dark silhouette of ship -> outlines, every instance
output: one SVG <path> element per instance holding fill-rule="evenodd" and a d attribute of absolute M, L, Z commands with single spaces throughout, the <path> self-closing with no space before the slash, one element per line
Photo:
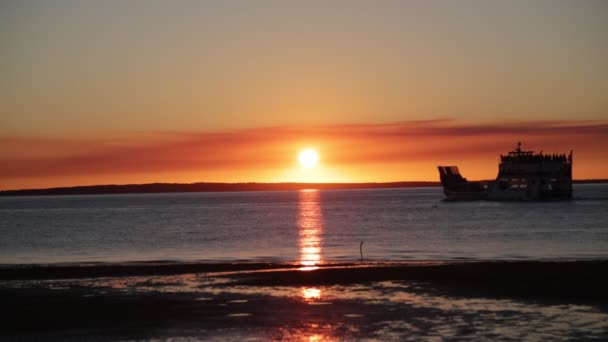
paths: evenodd
<path fill-rule="evenodd" d="M 568 154 L 550 154 L 546 155 L 532 151 L 523 151 L 519 142 L 517 148 L 506 155 L 501 155 L 498 174 L 495 181 L 485 184 L 481 182 L 472 182 L 463 177 L 456 166 L 438 166 L 442 186 L 447 200 L 483 200 L 506 201 L 534 201 L 572 199 L 572 151 Z"/>

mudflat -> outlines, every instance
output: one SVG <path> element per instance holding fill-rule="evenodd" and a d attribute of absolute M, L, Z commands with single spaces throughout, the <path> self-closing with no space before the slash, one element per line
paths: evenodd
<path fill-rule="evenodd" d="M 542 339 L 608 339 L 608 261 L 454 262 L 428 261 L 401 263 L 365 263 L 331 264 L 309 268 L 289 264 L 241 263 L 237 264 L 171 263 L 91 264 L 49 266 L 37 265 L 0 268 L 0 298 L 8 315 L 0 324 L 0 337 L 39 340 L 102 340 L 183 338 L 193 340 L 321 340 L 368 339 L 395 340 L 445 338 L 464 340 L 537 338 Z"/>

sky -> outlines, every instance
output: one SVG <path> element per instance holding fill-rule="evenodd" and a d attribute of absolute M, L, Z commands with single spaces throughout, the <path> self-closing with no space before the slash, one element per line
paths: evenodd
<path fill-rule="evenodd" d="M 608 178 L 608 1 L 595 1 L 191 1 L 4 1 L 0 5 L 0 189 L 155 182 L 364 182 L 438 180 L 436 165 L 457 165 L 468 179 L 493 179 L 497 173 L 498 155 L 512 150 L 520 140 L 526 149 L 555 153 L 575 152 L 574 178 Z M 318 165 L 308 170 L 297 164 L 298 152 L 305 148 L 315 148 L 321 157 Z"/>

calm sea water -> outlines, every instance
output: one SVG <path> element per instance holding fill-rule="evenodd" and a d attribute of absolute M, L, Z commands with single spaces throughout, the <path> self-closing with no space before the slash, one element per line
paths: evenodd
<path fill-rule="evenodd" d="M 465 259 L 571 259 L 608 258 L 608 184 L 575 185 L 575 200 L 567 202 L 523 203 L 476 202 L 443 202 L 441 188 L 202 193 L 108 195 L 34 197 L 0 197 L 0 264 L 76 262 L 110 262 L 159 260 L 224 262 L 245 261 L 284 261 L 312 265 L 325 262 L 359 260 L 361 240 L 365 260 Z"/>

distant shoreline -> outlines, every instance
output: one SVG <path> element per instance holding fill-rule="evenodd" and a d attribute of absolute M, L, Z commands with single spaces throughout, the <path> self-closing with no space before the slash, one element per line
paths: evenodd
<path fill-rule="evenodd" d="M 401 182 L 388 182 L 346 183 L 299 183 L 295 182 L 275 183 L 212 183 L 208 182 L 190 183 L 156 183 L 140 184 L 106 185 L 79 186 L 36 189 L 4 190 L 0 191 L 0 196 L 34 196 L 57 195 L 83 195 L 161 193 L 194 192 L 219 192 L 242 191 L 279 191 L 294 190 L 317 189 L 321 190 L 332 189 L 367 189 L 390 188 L 441 187 L 441 182 L 431 181 L 403 181 Z M 588 180 L 573 180 L 574 184 L 608 183 L 608 179 L 590 179 Z M 481 182 L 490 182 L 486 180 Z"/>
<path fill-rule="evenodd" d="M 294 182 L 278 183 L 213 183 L 202 182 L 198 183 L 158 183 L 140 184 L 106 185 L 81 186 L 40 189 L 6 190 L 0 192 L 0 196 L 52 195 L 76 195 L 99 194 L 162 193 L 191 192 L 218 192 L 241 191 L 278 191 L 293 190 L 316 189 L 355 189 L 388 188 L 419 187 L 440 186 L 440 182 L 406 182 L 364 183 L 298 183 Z"/>

